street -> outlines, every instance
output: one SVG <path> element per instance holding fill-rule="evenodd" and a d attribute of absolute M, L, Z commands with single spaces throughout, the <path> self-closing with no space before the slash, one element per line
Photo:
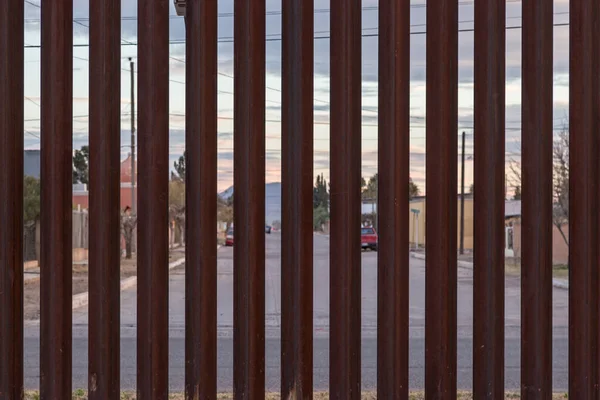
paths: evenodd
<path fill-rule="evenodd" d="M 327 237 L 315 235 L 314 244 L 314 390 L 327 390 L 328 384 L 329 257 Z M 280 233 L 266 234 L 266 385 L 268 391 L 279 391 L 280 329 L 280 256 Z M 223 246 L 218 253 L 218 391 L 231 391 L 233 384 L 233 347 L 232 336 L 233 314 L 233 248 Z M 364 390 L 376 389 L 376 358 L 377 252 L 363 252 L 362 257 L 362 381 Z M 424 380 L 424 305 L 425 265 L 423 261 L 411 258 L 410 287 L 410 390 L 422 389 Z M 171 391 L 182 391 L 184 387 L 184 315 L 184 269 L 173 270 L 170 277 L 169 309 L 170 329 L 169 353 L 170 385 Z M 471 270 L 458 268 L 458 389 L 470 389 L 472 384 L 472 333 L 473 283 Z M 517 390 L 520 385 L 520 279 L 512 276 L 506 278 L 506 340 L 505 383 L 507 390 Z M 566 390 L 568 383 L 567 371 L 568 361 L 568 291 L 555 288 L 553 294 L 553 386 L 555 390 Z M 136 286 L 121 293 L 121 385 L 123 390 L 135 390 L 136 368 L 135 326 L 136 322 Z M 87 308 L 73 311 L 73 388 L 87 388 Z M 25 333 L 25 389 L 39 388 L 39 322 L 27 322 Z"/>

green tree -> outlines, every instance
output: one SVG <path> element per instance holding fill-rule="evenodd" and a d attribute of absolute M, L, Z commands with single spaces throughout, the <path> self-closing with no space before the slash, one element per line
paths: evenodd
<path fill-rule="evenodd" d="M 323 226 L 329 219 L 329 213 L 327 209 L 321 206 L 319 206 L 314 210 L 313 215 L 313 226 L 314 230 L 318 231 L 322 230 Z"/>
<path fill-rule="evenodd" d="M 412 179 L 413 178 L 409 178 L 409 200 L 411 200 L 415 197 L 419 196 L 420 194 L 420 190 L 418 186 L 416 185 Z"/>
<path fill-rule="evenodd" d="M 174 161 L 174 167 L 177 175 L 180 180 L 185 181 L 186 161 L 185 163 L 186 154 L 185 150 L 183 155 L 179 157 L 178 161 Z"/>
<path fill-rule="evenodd" d="M 364 184 L 362 188 L 362 200 L 374 200 L 377 198 L 378 188 L 378 172 L 369 179 L 368 183 Z M 409 200 L 412 199 L 420 194 L 420 190 L 417 185 L 413 182 L 412 178 L 409 178 Z M 362 178 L 363 184 L 364 182 L 364 178 Z"/>
<path fill-rule="evenodd" d="M 365 200 L 374 200 L 377 198 L 378 186 L 378 173 L 375 173 L 369 180 L 362 192 L 362 198 Z"/>
<path fill-rule="evenodd" d="M 40 180 L 36 178 L 27 175 L 24 179 L 24 222 L 27 224 L 35 223 L 39 219 L 40 215 L 40 203 L 41 189 Z"/>
<path fill-rule="evenodd" d="M 320 207 L 328 211 L 329 205 L 329 193 L 328 186 L 323 174 L 317 176 L 315 186 L 313 189 L 313 208 L 316 209 Z"/>
<path fill-rule="evenodd" d="M 73 183 L 89 184 L 89 146 L 85 145 L 87 146 L 82 146 L 80 150 L 75 150 L 73 157 Z"/>

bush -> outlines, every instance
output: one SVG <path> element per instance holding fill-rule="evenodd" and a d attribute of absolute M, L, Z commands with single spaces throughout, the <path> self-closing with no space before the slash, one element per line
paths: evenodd
<path fill-rule="evenodd" d="M 323 207 L 318 207 L 314 210 L 313 215 L 313 228 L 318 231 L 322 230 L 323 225 L 329 220 L 329 213 L 327 209 Z"/>

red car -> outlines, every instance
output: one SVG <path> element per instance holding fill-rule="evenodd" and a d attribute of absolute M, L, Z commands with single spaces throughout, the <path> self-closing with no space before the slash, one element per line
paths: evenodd
<path fill-rule="evenodd" d="M 225 245 L 228 246 L 233 246 L 234 244 L 234 234 L 233 227 L 230 227 L 228 231 L 226 232 L 226 236 Z"/>
<path fill-rule="evenodd" d="M 361 235 L 362 249 L 370 249 L 376 251 L 377 249 L 378 235 L 373 227 L 361 227 Z"/>

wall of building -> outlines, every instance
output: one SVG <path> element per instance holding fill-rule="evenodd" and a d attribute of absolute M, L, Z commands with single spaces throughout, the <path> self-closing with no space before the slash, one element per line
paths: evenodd
<path fill-rule="evenodd" d="M 132 208 L 132 195 L 131 186 L 126 184 L 122 184 L 120 191 L 120 209 L 121 211 L 128 207 Z M 85 192 L 73 192 L 73 207 L 77 210 L 78 206 L 82 209 L 89 209 L 89 192 L 87 191 Z M 136 202 L 137 204 L 137 197 L 138 189 L 136 186 L 134 190 L 135 192 Z"/>
<path fill-rule="evenodd" d="M 120 163 L 120 180 L 121 184 L 120 193 L 120 209 L 121 211 L 128 207 L 132 208 L 131 172 L 131 159 L 129 156 Z M 74 190 L 73 195 L 73 206 L 76 210 L 79 206 L 81 209 L 89 209 L 89 192 L 86 188 L 85 190 Z M 137 178 L 136 180 L 136 185 L 134 189 L 134 195 L 136 199 L 136 205 L 137 203 L 137 195 L 138 191 L 137 182 Z M 137 165 L 136 167 L 136 177 L 137 177 Z"/>
<path fill-rule="evenodd" d="M 88 259 L 89 235 L 89 217 L 87 211 L 80 211 L 74 210 L 72 216 L 72 247 L 73 251 L 72 256 L 74 262 L 82 261 Z M 37 260 L 39 260 L 41 235 L 41 226 L 39 221 L 35 224 L 24 229 L 24 261 L 37 265 Z"/>
<path fill-rule="evenodd" d="M 568 265 L 568 255 L 569 249 L 557 227 L 553 225 L 552 236 L 552 250 L 553 264 L 558 265 L 556 264 Z M 518 259 L 522 258 L 522 228 L 520 218 L 515 218 L 507 222 L 512 226 L 513 232 L 514 244 L 513 242 L 514 257 Z M 568 241 L 568 233 L 569 229 L 568 225 L 564 225 L 562 229 Z"/>
<path fill-rule="evenodd" d="M 38 179 L 40 178 L 41 164 L 41 150 L 24 150 L 24 175 L 33 177 Z"/>
<path fill-rule="evenodd" d="M 417 237 L 419 246 L 425 245 L 426 241 L 426 214 L 425 198 L 419 198 L 421 199 L 410 201 L 410 209 L 419 210 L 418 221 L 418 230 L 417 227 L 417 216 L 409 210 L 409 240 L 413 245 L 417 243 Z M 464 204 L 465 215 L 464 226 L 464 249 L 473 249 L 473 198 L 466 198 Z M 457 248 L 459 247 L 460 241 L 460 227 L 461 213 L 460 200 L 457 200 Z"/>

